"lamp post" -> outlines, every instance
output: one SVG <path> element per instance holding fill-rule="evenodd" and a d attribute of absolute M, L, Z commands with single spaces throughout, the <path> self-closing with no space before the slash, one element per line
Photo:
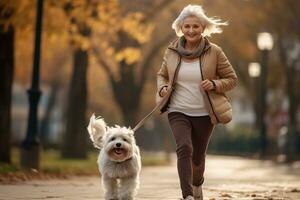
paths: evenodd
<path fill-rule="evenodd" d="M 260 76 L 261 72 L 261 68 L 260 63 L 255 62 L 251 62 L 251 64 L 250 62 L 248 68 L 248 72 L 250 76 L 250 77 L 254 78 L 258 78 Z"/>
<path fill-rule="evenodd" d="M 259 82 L 259 78 L 261 74 L 261 67 L 260 63 L 254 62 L 250 62 L 248 66 L 248 73 L 250 77 L 254 79 L 254 101 L 255 119 L 255 129 L 258 130 L 259 130 L 259 124 L 260 120 L 259 109 L 260 99 L 258 93 L 260 91 Z"/>
<path fill-rule="evenodd" d="M 28 91 L 29 101 L 29 106 L 28 123 L 27 127 L 26 136 L 22 143 L 21 152 L 21 166 L 24 168 L 31 169 L 29 168 L 39 169 L 39 160 L 40 146 L 38 136 L 38 116 L 37 118 L 38 110 L 38 104 L 41 93 L 39 89 L 39 76 L 40 54 L 41 33 L 42 25 L 42 18 L 43 4 L 43 0 L 38 0 L 37 3 L 36 27 L 35 41 L 34 58 L 32 76 L 31 87 Z"/>
<path fill-rule="evenodd" d="M 259 120 L 261 143 L 261 150 L 260 154 L 261 158 L 265 158 L 266 156 L 267 141 L 266 124 L 266 106 L 267 86 L 267 82 L 268 70 L 267 72 L 268 64 L 268 55 L 269 51 L 273 48 L 273 38 L 271 34 L 266 32 L 263 32 L 258 34 L 257 41 L 258 48 L 261 50 L 262 54 L 261 62 L 262 68 L 261 66 L 260 87 L 260 95 L 259 112 L 260 110 L 259 116 L 260 114 Z"/>

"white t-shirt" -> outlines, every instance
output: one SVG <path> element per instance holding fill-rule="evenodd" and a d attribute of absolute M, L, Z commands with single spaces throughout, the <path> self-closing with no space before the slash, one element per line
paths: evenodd
<path fill-rule="evenodd" d="M 192 62 L 186 62 L 182 60 L 177 79 L 175 89 L 172 94 L 170 102 L 168 109 L 169 112 L 180 112 L 190 116 L 202 116 L 209 115 L 207 110 L 205 106 L 203 97 L 204 91 L 200 89 L 199 85 L 202 80 L 201 77 L 201 73 L 199 60 Z"/>

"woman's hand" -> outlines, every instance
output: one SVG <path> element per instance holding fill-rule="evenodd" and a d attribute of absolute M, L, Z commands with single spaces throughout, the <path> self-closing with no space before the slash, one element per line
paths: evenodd
<path fill-rule="evenodd" d="M 160 94 L 161 97 L 163 97 L 167 94 L 167 90 L 168 91 L 166 86 L 162 88 L 159 94 Z"/>
<path fill-rule="evenodd" d="M 215 86 L 211 80 L 205 79 L 207 80 L 202 81 L 200 84 L 200 85 L 202 88 L 203 89 L 206 91 L 214 90 L 215 88 Z"/>

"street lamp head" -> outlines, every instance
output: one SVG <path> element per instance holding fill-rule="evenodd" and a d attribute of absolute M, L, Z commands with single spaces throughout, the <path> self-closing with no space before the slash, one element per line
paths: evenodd
<path fill-rule="evenodd" d="M 248 72 L 250 76 L 251 77 L 255 78 L 260 76 L 261 71 L 261 67 L 259 63 L 255 62 L 251 62 L 250 64 L 249 62 L 248 68 Z"/>
<path fill-rule="evenodd" d="M 263 33 L 258 33 L 257 42 L 258 48 L 261 50 L 271 50 L 273 47 L 273 38 L 271 34 L 267 32 L 261 32 Z"/>

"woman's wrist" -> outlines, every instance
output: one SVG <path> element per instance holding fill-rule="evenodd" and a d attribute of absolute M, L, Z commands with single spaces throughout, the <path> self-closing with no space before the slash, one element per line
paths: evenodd
<path fill-rule="evenodd" d="M 216 85 L 215 81 L 211 80 L 209 81 L 211 81 L 213 85 L 213 89 L 211 90 L 216 90 Z"/>

